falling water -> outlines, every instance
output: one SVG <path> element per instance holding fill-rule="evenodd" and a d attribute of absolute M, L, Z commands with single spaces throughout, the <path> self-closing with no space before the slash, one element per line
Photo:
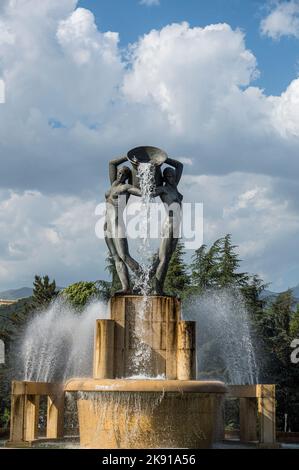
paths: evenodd
<path fill-rule="evenodd" d="M 198 374 L 203 378 L 223 379 L 231 384 L 251 384 L 258 383 L 258 371 L 247 309 L 241 294 L 237 290 L 223 289 L 215 291 L 209 291 L 187 303 L 184 308 L 184 316 L 197 322 L 197 357 Z"/>
<path fill-rule="evenodd" d="M 94 441 L 90 445 L 97 444 L 101 433 L 106 443 L 114 443 L 120 448 L 135 448 L 140 446 L 140 441 L 145 438 L 152 448 L 174 448 L 177 442 L 175 437 L 178 433 L 185 436 L 186 448 L 188 444 L 188 439 L 196 437 L 197 441 L 205 438 L 200 419 L 196 422 L 192 418 L 190 408 L 195 415 L 202 413 L 202 404 L 198 398 L 192 394 L 168 393 L 165 401 L 165 392 L 125 392 L 101 391 L 101 393 L 89 392 L 77 392 L 78 406 L 84 406 L 86 416 L 91 416 L 94 421 Z M 173 421 L 173 411 L 177 409 L 178 401 L 181 412 L 184 417 L 179 428 Z M 161 427 L 154 427 L 152 423 L 158 419 Z"/>
<path fill-rule="evenodd" d="M 51 382 L 65 380 L 71 377 L 87 377 L 92 375 L 92 358 L 94 327 L 95 320 L 99 318 L 107 318 L 106 306 L 101 302 L 94 302 L 90 304 L 80 313 L 76 312 L 63 299 L 58 299 L 51 306 L 34 317 L 28 324 L 22 340 L 20 357 L 23 363 L 23 380 Z"/>
<path fill-rule="evenodd" d="M 131 365 L 130 370 L 131 376 L 140 377 L 148 377 L 148 372 L 150 369 L 151 358 L 152 354 L 151 349 L 144 340 L 145 336 L 145 314 L 148 307 L 148 297 L 151 287 L 150 281 L 151 273 L 151 266 L 153 259 L 153 254 L 150 245 L 149 229 L 150 217 L 150 205 L 155 186 L 153 166 L 149 163 L 140 163 L 137 175 L 141 191 L 141 208 L 139 217 L 140 231 L 140 237 L 137 251 L 140 258 L 141 275 L 134 283 L 134 289 L 140 292 L 142 296 L 142 300 L 141 305 L 134 319 L 135 324 L 132 327 L 134 348 L 131 349 L 131 356 L 129 362 Z"/>
<path fill-rule="evenodd" d="M 139 219 L 140 229 L 140 236 L 139 245 L 137 250 L 141 260 L 140 264 L 142 272 L 140 278 L 135 280 L 135 284 L 134 287 L 140 291 L 144 298 L 148 296 L 150 289 L 150 276 L 152 257 L 153 254 L 150 247 L 149 227 L 150 219 L 150 205 L 153 199 L 152 193 L 153 194 L 155 186 L 154 173 L 152 164 L 148 163 L 141 163 L 138 168 L 137 179 L 138 177 L 141 193 L 141 207 Z"/>

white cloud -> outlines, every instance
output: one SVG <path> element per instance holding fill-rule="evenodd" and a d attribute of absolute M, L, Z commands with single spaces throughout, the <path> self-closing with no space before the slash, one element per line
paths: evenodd
<path fill-rule="evenodd" d="M 6 103 L 5 102 L 5 83 L 1 78 L 0 80 L 0 104 Z"/>
<path fill-rule="evenodd" d="M 94 213 L 96 201 L 67 196 L 48 196 L 36 191 L 27 191 L 22 193 L 10 192 L 1 194 L 0 213 L 0 231 L 1 235 L 0 252 L 0 286 L 15 286 L 18 278 L 18 285 L 31 285 L 35 273 L 48 274 L 56 278 L 61 286 L 72 280 L 103 278 L 104 270 L 106 249 L 103 242 L 96 238 L 94 229 L 96 221 Z"/>
<path fill-rule="evenodd" d="M 132 70 L 125 76 L 124 85 L 124 93 L 132 102 L 149 104 L 154 103 L 157 107 L 168 119 L 170 125 L 174 127 L 176 132 L 196 132 L 201 122 L 208 127 L 210 120 L 215 120 L 215 111 L 221 111 L 221 107 L 226 96 L 236 94 L 239 86 L 247 86 L 256 73 L 256 60 L 252 53 L 245 48 L 243 32 L 239 31 L 234 31 L 226 24 L 211 25 L 204 28 L 190 28 L 187 23 L 169 25 L 158 31 L 154 30 L 140 39 L 132 50 Z"/>
<path fill-rule="evenodd" d="M 141 0 L 139 1 L 140 5 L 152 6 L 156 6 L 160 4 L 160 0 Z"/>
<path fill-rule="evenodd" d="M 262 175 L 238 173 L 222 176 L 193 176 L 189 175 L 184 177 L 183 186 L 184 199 L 204 202 L 204 243 L 210 244 L 227 233 L 233 234 L 233 240 L 239 247 L 239 255 L 243 261 L 241 269 L 254 273 L 258 273 L 267 282 L 273 283 L 271 289 L 281 289 L 296 284 L 298 278 L 294 277 L 299 261 L 299 254 L 296 248 L 299 232 L 299 214 L 298 207 L 294 207 L 291 202 L 292 198 L 287 190 L 288 182 L 283 180 Z M 280 285 L 280 279 L 284 279 L 284 284 Z M 299 184 L 296 184 L 298 192 Z M 281 186 L 285 186 L 284 192 Z"/>
<path fill-rule="evenodd" d="M 274 9 L 269 13 L 267 17 L 262 20 L 261 25 L 261 30 L 262 34 L 266 35 L 274 39 L 279 39 L 283 36 L 294 36 L 299 38 L 299 0 L 291 0 L 276 3 Z"/>
<path fill-rule="evenodd" d="M 197 198 L 198 189 L 204 190 L 205 199 L 211 202 L 205 205 L 206 234 L 209 241 L 230 231 L 248 259 L 248 270 L 257 269 L 269 276 L 276 272 L 271 263 L 278 262 L 277 277 L 292 278 L 285 264 L 280 262 L 282 255 L 293 266 L 290 253 L 298 237 L 293 206 L 298 205 L 299 147 L 298 106 L 299 83 L 296 78 L 280 96 L 268 96 L 253 83 L 258 71 L 254 53 L 247 48 L 244 33 L 225 24 L 191 28 L 187 23 L 170 25 L 144 35 L 128 50 L 120 51 L 117 33 L 100 31 L 91 12 L 82 8 L 76 9 L 76 0 L 3 0 L 0 12 L 0 75 L 6 83 L 6 103 L 0 107 L 1 203 L 0 235 L 1 284 L 11 287 L 29 282 L 35 272 L 47 272 L 63 284 L 75 278 L 94 278 L 104 276 L 103 266 L 104 246 L 94 237 L 93 200 L 101 200 L 108 185 L 108 159 L 145 143 L 159 146 L 186 163 L 185 173 L 199 179 L 183 188 L 186 198 Z"/>
<path fill-rule="evenodd" d="M 273 97 L 268 99 L 274 103 L 272 119 L 273 117 L 273 122 L 278 131 L 282 135 L 287 138 L 291 136 L 299 137 L 299 79 L 294 79 L 290 84 L 286 90 L 280 97 Z"/>

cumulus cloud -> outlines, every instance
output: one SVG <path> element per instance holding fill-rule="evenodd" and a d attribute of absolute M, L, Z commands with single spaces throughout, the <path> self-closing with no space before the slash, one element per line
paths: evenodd
<path fill-rule="evenodd" d="M 283 36 L 293 36 L 299 38 L 299 0 L 291 0 L 277 3 L 276 4 L 273 10 L 269 13 L 267 17 L 262 20 L 261 25 L 261 30 L 262 34 L 266 35 L 274 39 L 279 39 Z"/>
<path fill-rule="evenodd" d="M 31 285 L 35 273 L 43 274 L 48 273 L 59 281 L 60 285 L 66 285 L 71 281 L 90 279 L 94 279 L 105 273 L 98 268 L 105 264 L 105 255 L 104 242 L 96 238 L 94 230 L 96 220 L 94 212 L 96 204 L 95 200 L 85 200 L 71 196 L 48 196 L 36 191 L 14 192 L 1 192 L 0 213 L 0 231 L 1 235 L 0 252 L 0 286 L 16 286 L 16 276 L 19 285 Z"/>
<path fill-rule="evenodd" d="M 273 111 L 273 122 L 276 127 L 278 132 L 282 135 L 287 138 L 291 136 L 299 137 L 299 79 L 294 79 L 290 84 L 286 90 L 280 97 L 272 97 L 268 99 L 274 104 Z"/>
<path fill-rule="evenodd" d="M 160 31 L 152 31 L 141 39 L 132 50 L 132 69 L 124 78 L 124 93 L 134 102 L 148 103 L 153 102 L 168 118 L 170 124 L 178 131 L 194 133 L 195 126 L 198 130 L 197 118 L 207 123 L 212 119 L 219 97 L 223 98 L 235 88 L 248 85 L 256 73 L 256 60 L 252 53 L 244 48 L 243 34 L 239 31 L 234 31 L 226 24 L 211 25 L 204 28 L 190 28 L 187 23 L 169 25 Z"/>
<path fill-rule="evenodd" d="M 239 253 L 242 260 L 242 269 L 260 274 L 266 282 L 272 283 L 271 288 L 275 290 L 280 290 L 294 285 L 297 281 L 296 275 L 299 261 L 299 254 L 296 247 L 299 234 L 299 207 L 295 197 L 299 190 L 299 182 L 294 182 L 291 188 L 287 180 L 257 174 L 231 173 L 230 175 L 220 176 L 205 175 L 184 177 L 183 188 L 185 200 L 191 200 L 202 201 L 204 205 L 204 242 L 209 245 L 226 233 L 232 233 L 234 242 L 239 245 Z"/>
<path fill-rule="evenodd" d="M 294 212 L 298 199 L 299 142 L 298 111 L 299 81 L 295 78 L 280 96 L 269 96 L 253 83 L 259 72 L 254 52 L 247 48 L 244 33 L 225 24 L 191 27 L 186 23 L 169 25 L 149 32 L 124 51 L 120 50 L 118 32 L 101 31 L 90 10 L 76 7 L 76 0 L 3 0 L 0 11 L 0 76 L 6 84 L 6 100 L 0 107 L 0 148 L 2 161 L 0 179 L 2 218 L 0 252 L 2 285 L 5 281 L 7 287 L 27 282 L 29 273 L 47 271 L 54 274 L 61 285 L 69 279 L 105 276 L 102 262 L 98 263 L 99 243 L 94 234 L 93 206 L 95 199 L 101 199 L 108 185 L 107 164 L 109 159 L 143 143 L 159 146 L 186 163 L 185 174 L 193 177 L 192 194 L 187 183 L 184 190 L 187 198 L 198 200 L 203 191 L 207 202 L 205 213 L 205 237 L 208 242 L 230 230 L 253 269 L 257 268 L 268 276 L 275 271 L 269 265 L 284 252 L 298 236 Z M 280 263 L 281 276 L 290 277 L 284 264 Z M 289 225 L 293 227 L 288 236 L 283 229 Z M 276 220 L 282 230 L 272 229 Z"/>

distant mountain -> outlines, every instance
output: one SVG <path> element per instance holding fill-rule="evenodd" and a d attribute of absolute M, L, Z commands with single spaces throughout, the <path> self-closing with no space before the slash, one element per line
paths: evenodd
<path fill-rule="evenodd" d="M 269 303 L 273 302 L 275 299 L 280 293 L 275 292 L 265 289 L 261 294 L 261 299 L 266 300 L 268 304 Z M 295 299 L 296 304 L 299 304 L 299 283 L 298 285 L 292 288 L 291 288 L 293 295 Z"/>
<path fill-rule="evenodd" d="M 0 292 L 0 299 L 9 300 L 15 300 L 32 296 L 33 289 L 28 287 L 21 287 L 23 288 L 16 289 L 12 289 Z"/>
<path fill-rule="evenodd" d="M 0 299 L 7 300 L 16 300 L 31 297 L 33 293 L 33 288 L 25 287 L 24 287 L 16 289 L 12 289 L 0 292 Z M 57 287 L 58 292 L 59 291 L 64 289 L 64 287 Z"/>

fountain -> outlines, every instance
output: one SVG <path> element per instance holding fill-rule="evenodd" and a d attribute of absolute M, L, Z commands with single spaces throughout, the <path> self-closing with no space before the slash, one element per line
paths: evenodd
<path fill-rule="evenodd" d="M 40 374 L 34 371 L 35 356 L 29 355 L 29 381 L 12 383 L 12 421 L 9 445 L 14 446 L 37 440 L 37 431 L 39 399 L 40 394 L 48 396 L 47 437 L 57 439 L 63 436 L 63 406 L 65 393 L 74 393 L 77 404 L 79 424 L 80 444 L 81 448 L 210 448 L 217 439 L 223 439 L 223 399 L 228 390 L 223 382 L 197 380 L 196 353 L 196 321 L 182 320 L 181 299 L 164 294 L 163 287 L 169 262 L 177 242 L 177 231 L 180 221 L 182 196 L 177 188 L 183 169 L 182 163 L 168 157 L 166 153 L 154 147 L 139 147 L 132 150 L 125 156 L 111 161 L 109 168 L 111 187 L 106 196 L 105 240 L 113 258 L 122 288 L 109 301 L 107 318 L 96 319 L 94 340 L 92 377 L 70 378 L 64 383 L 31 382 L 40 379 Z M 147 230 L 140 241 L 142 259 L 140 264 L 130 255 L 122 213 L 131 194 L 142 198 L 142 220 L 146 227 L 148 205 L 152 197 L 160 196 L 167 211 L 158 256 L 151 263 L 147 251 Z M 253 397 L 259 397 L 261 410 L 273 410 L 273 389 L 258 388 L 240 391 L 236 386 L 231 392 L 242 399 L 245 416 L 250 418 L 254 429 L 254 415 L 251 401 Z M 72 336 L 79 342 L 80 327 Z M 80 361 L 80 349 L 76 348 L 75 359 Z M 132 162 L 132 169 L 122 165 L 126 161 Z M 273 420 L 271 415 L 270 425 L 273 439 Z M 162 174 L 161 167 L 164 163 L 168 165 Z M 121 196 L 126 200 L 121 205 Z M 86 345 L 82 352 L 86 355 Z"/>
<path fill-rule="evenodd" d="M 106 240 L 123 286 L 123 290 L 109 300 L 110 319 L 97 320 L 94 349 L 93 379 L 70 379 L 65 385 L 65 392 L 77 392 L 80 438 L 81 447 L 106 448 L 200 447 L 209 447 L 215 438 L 217 423 L 221 416 L 222 401 L 226 388 L 222 382 L 196 381 L 196 355 L 195 322 L 182 320 L 180 299 L 164 295 L 163 285 L 169 261 L 177 243 L 168 214 L 166 218 L 171 228 L 161 245 L 158 262 L 151 266 L 147 250 L 147 212 L 152 195 L 160 195 L 165 205 L 175 202 L 182 202 L 177 187 L 182 171 L 182 164 L 168 158 L 165 152 L 153 147 L 140 147 L 128 152 L 127 158 L 132 164 L 132 184 L 130 184 L 130 173 L 126 167 L 118 167 L 127 159 L 121 158 L 110 162 L 111 191 L 106 194 L 107 204 L 114 206 L 107 209 L 107 233 L 115 222 L 113 238 L 108 239 L 111 233 L 107 234 Z M 141 223 L 144 233 L 140 239 L 142 260 L 140 264 L 131 258 L 123 231 L 118 235 L 119 217 L 115 218 L 116 208 L 119 212 L 118 195 L 127 192 L 141 197 L 143 217 Z M 127 272 L 121 262 L 130 267 L 135 275 L 133 292 L 127 291 L 130 284 Z M 160 168 L 163 163 L 170 164 L 172 173 L 167 180 L 165 169 L 163 178 Z M 134 291 L 139 290 L 139 294 L 134 296 Z M 155 279 L 151 288 L 151 277 Z"/>

